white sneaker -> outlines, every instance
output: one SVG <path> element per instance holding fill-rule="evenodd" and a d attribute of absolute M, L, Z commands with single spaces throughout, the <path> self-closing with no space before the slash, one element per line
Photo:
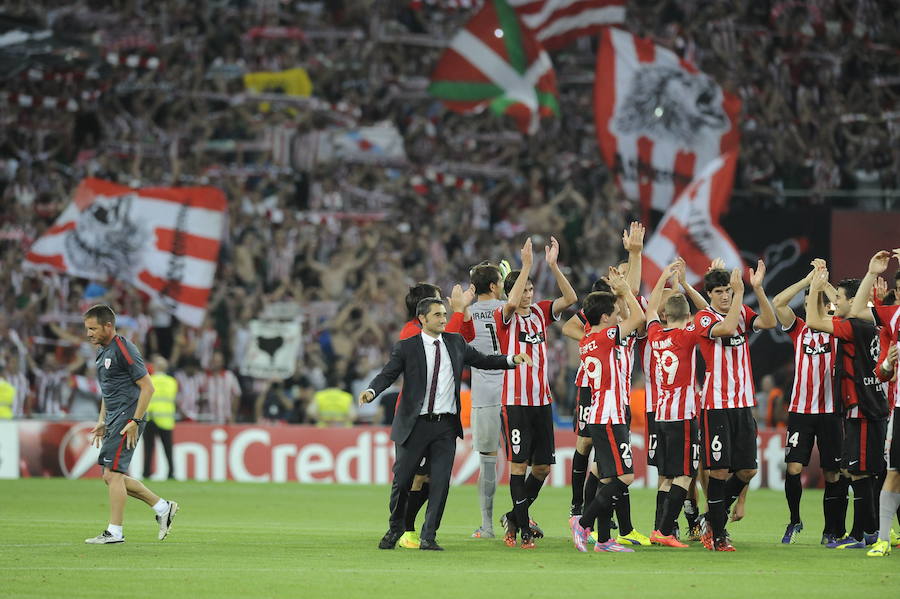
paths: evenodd
<path fill-rule="evenodd" d="M 155 516 L 159 526 L 158 540 L 164 540 L 170 531 L 174 518 L 180 506 L 174 501 L 169 501 L 169 506 L 167 511 L 161 516 Z"/>
<path fill-rule="evenodd" d="M 125 541 L 124 537 L 116 537 L 106 529 L 102 533 L 92 538 L 85 539 L 85 544 L 109 544 L 124 543 Z"/>

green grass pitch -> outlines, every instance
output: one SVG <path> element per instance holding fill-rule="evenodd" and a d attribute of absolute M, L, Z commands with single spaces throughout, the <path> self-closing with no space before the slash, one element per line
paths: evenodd
<path fill-rule="evenodd" d="M 125 545 L 85 546 L 83 539 L 100 533 L 107 521 L 106 489 L 100 480 L 29 479 L 0 482 L 0 597 L 324 597 L 328 599 L 442 597 L 654 597 L 789 598 L 835 596 L 841 592 L 869 598 L 900 597 L 900 553 L 881 559 L 866 558 L 864 550 L 826 550 L 818 544 L 821 528 L 821 491 L 806 490 L 802 507 L 807 527 L 797 545 L 783 546 L 779 542 L 787 520 L 783 493 L 765 490 L 751 491 L 745 520 L 730 526 L 737 553 L 710 553 L 697 543 L 684 550 L 654 547 L 638 548 L 635 554 L 578 554 L 571 545 L 567 525 L 569 495 L 565 489 L 546 488 L 532 512 L 547 534 L 534 551 L 507 548 L 500 540 L 473 540 L 468 537 L 481 521 L 474 486 L 453 488 L 438 538 L 446 552 L 382 551 L 375 548 L 386 527 L 388 487 L 174 482 L 151 484 L 156 492 L 179 501 L 182 507 L 168 540 L 158 543 L 152 510 L 134 499 L 126 507 Z M 656 494 L 650 490 L 633 490 L 633 518 L 638 529 L 649 535 Z M 507 487 L 499 488 L 497 513 L 509 503 Z"/>

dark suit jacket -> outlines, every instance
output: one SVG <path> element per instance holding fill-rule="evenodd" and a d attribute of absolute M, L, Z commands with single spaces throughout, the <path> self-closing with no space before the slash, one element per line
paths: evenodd
<path fill-rule="evenodd" d="M 391 385 L 403 373 L 404 381 L 401 397 L 396 406 L 391 435 L 393 441 L 400 444 L 404 443 L 412 431 L 426 398 L 427 366 L 424 346 L 421 334 L 399 342 L 393 347 L 390 359 L 383 369 L 372 381 L 369 386 L 377 396 Z M 444 332 L 441 336 L 450 356 L 455 384 L 456 418 L 457 436 L 463 438 L 463 430 L 459 419 L 460 405 L 460 389 L 463 366 L 470 366 L 486 370 L 510 369 L 506 355 L 485 355 L 468 345 L 460 334 Z"/>

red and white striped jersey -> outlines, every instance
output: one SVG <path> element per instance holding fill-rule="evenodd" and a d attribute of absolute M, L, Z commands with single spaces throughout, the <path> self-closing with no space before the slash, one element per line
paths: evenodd
<path fill-rule="evenodd" d="M 196 372 L 192 375 L 188 375 L 186 371 L 178 371 L 175 375 L 178 385 L 178 397 L 177 406 L 182 415 L 191 420 L 197 420 L 199 416 L 201 395 L 205 381 L 205 374 L 201 372 Z"/>
<path fill-rule="evenodd" d="M 212 371 L 208 373 L 205 383 L 205 388 L 209 406 L 210 422 L 217 424 L 224 424 L 231 421 L 233 401 L 241 396 L 241 389 L 237 378 L 234 373 L 226 369 L 216 372 Z"/>
<path fill-rule="evenodd" d="M 550 392 L 547 359 L 546 331 L 550 323 L 558 319 L 559 315 L 552 314 L 552 300 L 545 300 L 532 305 L 528 315 L 523 316 L 515 312 L 504 322 L 503 307 L 498 308 L 494 314 L 498 339 L 500 343 L 500 353 L 511 355 L 522 353 L 528 354 L 534 365 L 519 364 L 516 368 L 504 371 L 502 398 L 502 405 L 542 406 L 550 404 L 552 400 Z"/>
<path fill-rule="evenodd" d="M 789 408 L 789 412 L 805 414 L 835 413 L 833 388 L 834 362 L 837 351 L 837 340 L 828 333 L 811 330 L 803 319 L 797 317 L 791 327 L 785 330 L 793 342 L 795 351 L 794 364 L 795 373 Z"/>
<path fill-rule="evenodd" d="M 641 356 L 641 362 L 644 375 L 645 393 L 646 397 L 645 402 L 645 413 L 655 413 L 656 407 L 658 400 L 658 389 L 654 375 L 656 367 L 654 356 L 646 335 L 643 337 L 639 337 L 637 341 L 637 348 L 638 352 Z"/>
<path fill-rule="evenodd" d="M 591 424 L 626 424 L 625 408 L 628 403 L 628 396 L 622 383 L 621 365 L 622 361 L 620 354 L 623 350 L 618 326 L 613 326 L 594 333 L 586 334 L 579 344 L 579 349 L 582 366 L 588 378 L 591 391 L 591 404 L 588 415 L 587 422 Z"/>
<path fill-rule="evenodd" d="M 693 322 L 682 328 L 665 329 L 657 319 L 648 324 L 648 340 L 647 345 L 651 347 L 655 369 L 652 377 L 657 385 L 658 395 L 655 413 L 656 421 L 679 421 L 693 418 L 697 411 L 697 401 L 695 389 L 696 371 L 696 347 L 702 338 Z"/>
<path fill-rule="evenodd" d="M 887 306 L 879 305 L 873 308 L 873 312 L 876 324 L 881 325 L 890 337 L 889 343 L 881 343 L 882 350 L 878 362 L 879 365 L 876 369 L 876 373 L 879 374 L 879 378 L 883 378 L 879 372 L 880 368 L 880 364 L 886 359 L 890 344 L 896 344 L 900 351 L 900 306 Z M 888 382 L 888 399 L 891 400 L 894 407 L 900 407 L 900 386 L 897 377 Z M 896 373 L 897 367 L 894 368 Z M 898 417 L 895 413 L 895 418 Z"/>
<path fill-rule="evenodd" d="M 725 319 L 725 315 L 719 313 L 710 307 L 701 310 L 694 316 L 694 323 L 702 338 L 700 347 L 706 366 L 703 388 L 703 409 L 717 409 L 755 407 L 754 387 L 749 350 L 748 338 L 757 315 L 749 306 L 743 305 L 735 336 L 729 337 L 711 337 L 711 331 L 714 326 Z"/>
<path fill-rule="evenodd" d="M 621 361 L 620 373 L 623 378 L 623 383 L 627 395 L 630 395 L 631 383 L 631 379 L 634 365 L 635 347 L 639 340 L 636 330 L 627 337 L 619 342 L 624 351 L 619 352 L 619 357 Z M 580 364 L 575 381 L 576 386 L 581 387 L 589 387 L 589 383 L 582 364 Z M 637 299 L 643 311 L 646 312 L 648 302 L 643 296 L 638 296 Z M 582 311 L 578 311 L 577 315 L 581 322 L 586 325 L 587 321 Z"/>

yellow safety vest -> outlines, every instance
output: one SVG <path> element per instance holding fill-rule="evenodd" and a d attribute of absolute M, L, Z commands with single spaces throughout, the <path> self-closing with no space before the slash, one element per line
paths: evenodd
<path fill-rule="evenodd" d="M 11 420 L 13 417 L 13 404 L 15 399 L 16 391 L 14 387 L 8 382 L 6 380 L 0 379 L 0 420 Z"/>
<path fill-rule="evenodd" d="M 318 426 L 327 426 L 337 424 L 351 425 L 350 415 L 350 411 L 353 401 L 353 396 L 349 393 L 338 388 L 331 387 L 318 392 L 312 397 L 316 405 L 318 416 Z"/>
<path fill-rule="evenodd" d="M 178 384 L 175 378 L 163 373 L 151 375 L 151 380 L 155 389 L 147 410 L 147 417 L 155 423 L 161 430 L 173 430 L 175 425 L 176 399 Z"/>

